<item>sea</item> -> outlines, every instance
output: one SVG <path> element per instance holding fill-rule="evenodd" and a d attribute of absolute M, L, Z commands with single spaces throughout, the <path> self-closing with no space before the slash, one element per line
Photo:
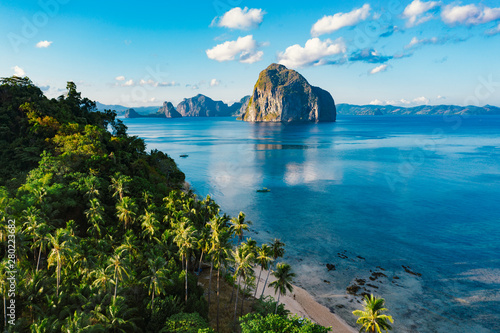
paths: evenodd
<path fill-rule="evenodd" d="M 279 237 L 286 245 L 286 255 L 281 260 L 291 264 L 296 275 L 294 282 L 354 327 L 356 321 L 351 311 L 361 308 L 362 292 L 385 298 L 387 311 L 395 319 L 393 332 L 500 332 L 500 179 L 500 116 L 338 116 L 337 122 L 312 124 L 249 123 L 230 118 L 124 119 L 130 134 L 143 138 L 149 149 L 158 149 L 173 157 L 198 197 L 212 196 L 221 207 L 222 211 L 235 217 L 241 210 L 252 223 L 248 236 L 262 243 Z M 265 186 L 270 192 L 256 192 Z"/>

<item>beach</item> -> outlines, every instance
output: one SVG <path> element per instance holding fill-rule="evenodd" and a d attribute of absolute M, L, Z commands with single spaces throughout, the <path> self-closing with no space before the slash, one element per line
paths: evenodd
<path fill-rule="evenodd" d="M 320 325 L 327 327 L 331 326 L 334 333 L 354 333 L 358 331 L 350 326 L 338 316 L 330 311 L 328 308 L 316 302 L 310 294 L 305 290 L 295 285 L 294 284 L 292 293 L 288 293 L 280 297 L 280 303 L 284 304 L 286 309 L 292 313 L 307 318 Z M 264 269 L 261 274 L 257 291 L 257 297 L 259 297 L 262 292 L 268 272 Z M 264 297 L 269 295 L 276 299 L 279 296 L 274 292 L 274 288 L 266 287 L 264 293 Z M 261 268 L 259 267 L 255 267 L 256 284 Z M 274 275 L 269 275 L 268 284 L 277 279 L 272 276 Z"/>

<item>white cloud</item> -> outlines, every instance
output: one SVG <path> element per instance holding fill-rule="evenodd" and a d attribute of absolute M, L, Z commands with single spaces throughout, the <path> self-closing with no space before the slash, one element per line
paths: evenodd
<path fill-rule="evenodd" d="M 494 28 L 487 31 L 486 32 L 487 35 L 492 36 L 497 34 L 500 33 L 500 24 L 498 24 L 498 26 Z"/>
<path fill-rule="evenodd" d="M 422 15 L 426 13 L 439 5 L 440 3 L 436 1 L 423 2 L 419 0 L 415 0 L 406 7 L 403 13 L 403 17 L 408 18 L 407 26 L 411 27 L 425 22 L 433 18 L 433 14 L 428 14 L 422 17 Z"/>
<path fill-rule="evenodd" d="M 329 62 L 326 57 L 346 52 L 346 47 L 341 37 L 334 42 L 329 39 L 322 41 L 318 38 L 312 38 L 307 41 L 304 47 L 297 44 L 289 47 L 278 55 L 279 63 L 289 67 L 294 68 L 315 65 L 323 65 Z"/>
<path fill-rule="evenodd" d="M 263 52 L 257 50 L 259 46 L 257 42 L 254 40 L 252 34 L 244 37 L 240 37 L 235 41 L 227 41 L 214 47 L 214 48 L 205 51 L 208 57 L 209 58 L 220 62 L 227 61 L 231 61 L 237 58 L 240 62 L 245 63 L 252 63 L 262 60 Z"/>
<path fill-rule="evenodd" d="M 265 12 L 261 9 L 250 9 L 246 7 L 243 9 L 237 7 L 232 9 L 227 12 L 220 18 L 216 17 L 213 21 L 211 25 L 215 25 L 220 27 L 224 27 L 232 29 L 247 30 L 251 29 L 256 28 L 262 23 Z"/>
<path fill-rule="evenodd" d="M 427 105 L 429 103 L 429 99 L 423 96 L 416 98 L 411 101 L 416 104 L 423 105 L 421 104 Z"/>
<path fill-rule="evenodd" d="M 327 34 L 348 26 L 353 26 L 364 20 L 366 20 L 370 14 L 371 8 L 369 4 L 366 4 L 359 8 L 347 13 L 337 13 L 332 16 L 325 16 L 316 22 L 313 26 L 311 30 L 311 34 L 313 37 L 317 37 L 323 34 Z"/>
<path fill-rule="evenodd" d="M 131 86 L 133 86 L 135 84 L 133 80 L 131 79 L 122 84 L 122 86 L 126 87 Z"/>
<path fill-rule="evenodd" d="M 212 79 L 210 82 L 210 86 L 213 87 L 218 86 L 220 83 L 220 81 L 216 79 Z"/>
<path fill-rule="evenodd" d="M 460 24 L 473 25 L 477 25 L 486 23 L 500 19 L 500 8 L 479 7 L 473 4 L 469 4 L 471 5 L 459 6 L 448 5 L 443 8 L 441 15 L 443 22 L 444 22 L 450 25 Z"/>
<path fill-rule="evenodd" d="M 370 73 L 372 75 L 378 73 L 383 72 L 387 70 L 388 66 L 387 64 L 383 64 L 381 65 L 376 67 L 371 70 Z"/>
<path fill-rule="evenodd" d="M 46 41 L 41 41 L 36 44 L 36 47 L 39 48 L 47 48 L 54 42 L 50 41 L 44 40 Z"/>
<path fill-rule="evenodd" d="M 434 37 L 430 38 L 418 39 L 417 37 L 413 37 L 409 44 L 405 46 L 406 49 L 413 48 L 421 45 L 436 44 L 443 44 L 449 39 L 443 38 Z"/>
<path fill-rule="evenodd" d="M 115 79 L 115 80 L 120 81 L 125 81 L 125 77 L 123 76 L 117 76 Z"/>
<path fill-rule="evenodd" d="M 388 100 L 384 101 L 377 99 L 374 100 L 369 103 L 371 105 L 376 105 L 383 106 L 387 105 L 400 106 L 410 107 L 412 106 L 425 105 L 429 104 L 430 100 L 427 98 L 423 96 L 416 98 L 411 101 L 408 100 L 403 98 L 399 100 Z"/>
<path fill-rule="evenodd" d="M 17 66 L 12 67 L 12 68 L 14 71 L 14 75 L 20 77 L 24 77 L 25 75 L 25 71 L 23 69 L 16 65 Z"/>

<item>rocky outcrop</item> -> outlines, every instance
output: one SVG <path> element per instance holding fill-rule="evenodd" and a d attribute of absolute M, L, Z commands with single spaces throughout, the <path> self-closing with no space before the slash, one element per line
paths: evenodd
<path fill-rule="evenodd" d="M 127 118 L 139 118 L 144 117 L 144 116 L 136 112 L 133 108 L 128 108 L 130 109 L 125 110 L 124 117 Z"/>
<path fill-rule="evenodd" d="M 208 97 L 200 94 L 194 97 L 185 99 L 177 105 L 177 111 L 184 117 L 198 117 L 231 116 L 230 109 L 224 102 L 220 101 L 215 101 Z"/>
<path fill-rule="evenodd" d="M 229 107 L 230 109 L 230 114 L 233 116 L 240 116 L 244 114 L 248 106 L 250 99 L 250 95 L 244 97 L 238 102 L 236 102 Z"/>
<path fill-rule="evenodd" d="M 183 116 L 178 112 L 177 112 L 175 108 L 171 102 L 164 102 L 162 108 L 161 106 L 156 114 L 156 115 L 165 117 L 166 118 L 180 118 Z"/>
<path fill-rule="evenodd" d="M 255 85 L 253 93 L 250 98 L 249 103 L 243 118 L 244 121 L 259 122 L 331 122 L 336 120 L 336 110 L 334 101 L 329 92 L 317 87 L 311 86 L 304 77 L 297 72 L 286 68 L 285 66 L 277 64 L 273 64 L 260 73 L 258 81 Z"/>

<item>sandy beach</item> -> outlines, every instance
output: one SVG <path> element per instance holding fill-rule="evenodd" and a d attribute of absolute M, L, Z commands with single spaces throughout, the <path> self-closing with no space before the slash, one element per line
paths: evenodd
<path fill-rule="evenodd" d="M 339 317 L 331 312 L 328 308 L 316 302 L 306 290 L 294 285 L 293 292 L 286 295 L 282 295 L 280 299 L 280 303 L 283 303 L 288 310 L 292 313 L 310 319 L 316 323 L 326 327 L 331 326 L 334 333 L 354 333 L 358 332 Z M 264 270 L 262 272 L 257 292 L 257 298 L 261 294 L 265 281 L 268 272 Z M 277 300 L 277 296 L 274 292 L 274 288 L 265 287 L 264 296 L 270 295 Z M 257 280 L 261 269 L 260 267 L 255 267 L 255 274 Z M 268 280 L 268 284 L 275 280 L 276 280 L 271 274 Z"/>

